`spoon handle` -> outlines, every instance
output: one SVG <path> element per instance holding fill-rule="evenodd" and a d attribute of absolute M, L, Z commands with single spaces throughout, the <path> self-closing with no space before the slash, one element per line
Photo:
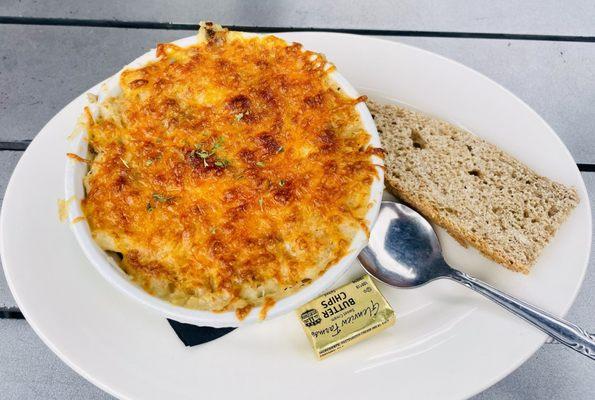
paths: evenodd
<path fill-rule="evenodd" d="M 447 277 L 462 284 L 494 301 L 501 306 L 531 323 L 561 343 L 590 358 L 595 360 L 595 335 L 589 334 L 583 329 L 569 322 L 565 321 L 523 301 L 506 294 L 483 282 L 467 274 L 457 270 L 453 269 Z"/>

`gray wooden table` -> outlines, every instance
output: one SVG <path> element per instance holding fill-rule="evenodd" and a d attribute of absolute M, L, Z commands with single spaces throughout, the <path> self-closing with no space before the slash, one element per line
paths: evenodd
<path fill-rule="evenodd" d="M 252 30 L 273 31 L 317 29 L 376 35 L 422 47 L 464 63 L 503 84 L 535 109 L 555 129 L 578 163 L 591 197 L 595 197 L 595 6 L 592 1 L 444 1 L 434 0 L 402 1 L 331 1 L 310 0 L 254 1 L 230 0 L 208 1 L 174 0 L 167 1 L 0 0 L 0 192 L 2 196 L 11 173 L 27 144 L 50 118 L 73 98 L 98 81 L 111 75 L 134 56 L 141 54 L 160 41 L 168 41 L 192 34 L 198 20 L 207 19 Z M 111 398 L 68 368 L 38 339 L 21 315 L 0 273 L 0 399 L 104 399 Z M 593 399 L 595 395 L 595 364 L 555 344 L 545 344 L 531 359 L 509 376 L 476 397 L 480 399 Z M 592 258 L 585 282 L 568 317 L 591 331 L 595 331 L 595 266 Z"/>

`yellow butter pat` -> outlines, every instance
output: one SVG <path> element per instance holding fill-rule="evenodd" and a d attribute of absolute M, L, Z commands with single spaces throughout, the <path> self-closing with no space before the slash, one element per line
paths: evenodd
<path fill-rule="evenodd" d="M 390 305 L 382 295 L 372 280 L 367 274 L 353 282 L 325 294 L 299 308 L 297 312 L 303 328 L 317 355 L 320 359 L 362 340 L 391 326 L 395 323 L 395 315 Z"/>

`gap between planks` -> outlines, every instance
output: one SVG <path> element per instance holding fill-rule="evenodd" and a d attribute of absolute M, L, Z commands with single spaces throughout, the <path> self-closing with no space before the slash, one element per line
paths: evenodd
<path fill-rule="evenodd" d="M 0 151 L 23 151 L 27 148 L 31 141 L 32 140 L 21 140 L 19 141 L 0 141 Z M 595 164 L 591 163 L 577 163 L 577 166 L 580 172 L 595 172 Z"/>
<path fill-rule="evenodd" d="M 550 35 L 544 34 L 517 34 L 495 33 L 467 32 L 439 31 L 398 30 L 382 29 L 332 28 L 314 27 L 272 26 L 254 26 L 224 25 L 229 29 L 234 30 L 264 33 L 279 32 L 312 31 L 387 36 L 426 37 L 459 38 L 484 39 L 523 40 L 572 42 L 590 42 L 595 43 L 595 36 Z M 196 31 L 199 24 L 166 22 L 136 21 L 92 19 L 49 18 L 37 17 L 0 16 L 0 24 L 9 25 L 33 25 L 56 26 L 93 27 L 139 29 L 182 30 Z"/>
<path fill-rule="evenodd" d="M 0 307 L 0 319 L 17 319 L 24 320 L 25 318 L 21 311 L 18 308 L 14 307 Z"/>

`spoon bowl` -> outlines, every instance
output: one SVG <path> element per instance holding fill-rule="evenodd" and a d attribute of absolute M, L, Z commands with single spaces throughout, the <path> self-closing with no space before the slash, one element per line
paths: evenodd
<path fill-rule="evenodd" d="M 358 256 L 359 261 L 369 274 L 392 286 L 403 288 L 419 287 L 448 273 L 452 270 L 443 259 L 440 244 L 434 230 L 427 220 L 410 208 L 400 203 L 384 201 L 381 205 L 377 221 L 371 233 L 368 245 Z"/>

